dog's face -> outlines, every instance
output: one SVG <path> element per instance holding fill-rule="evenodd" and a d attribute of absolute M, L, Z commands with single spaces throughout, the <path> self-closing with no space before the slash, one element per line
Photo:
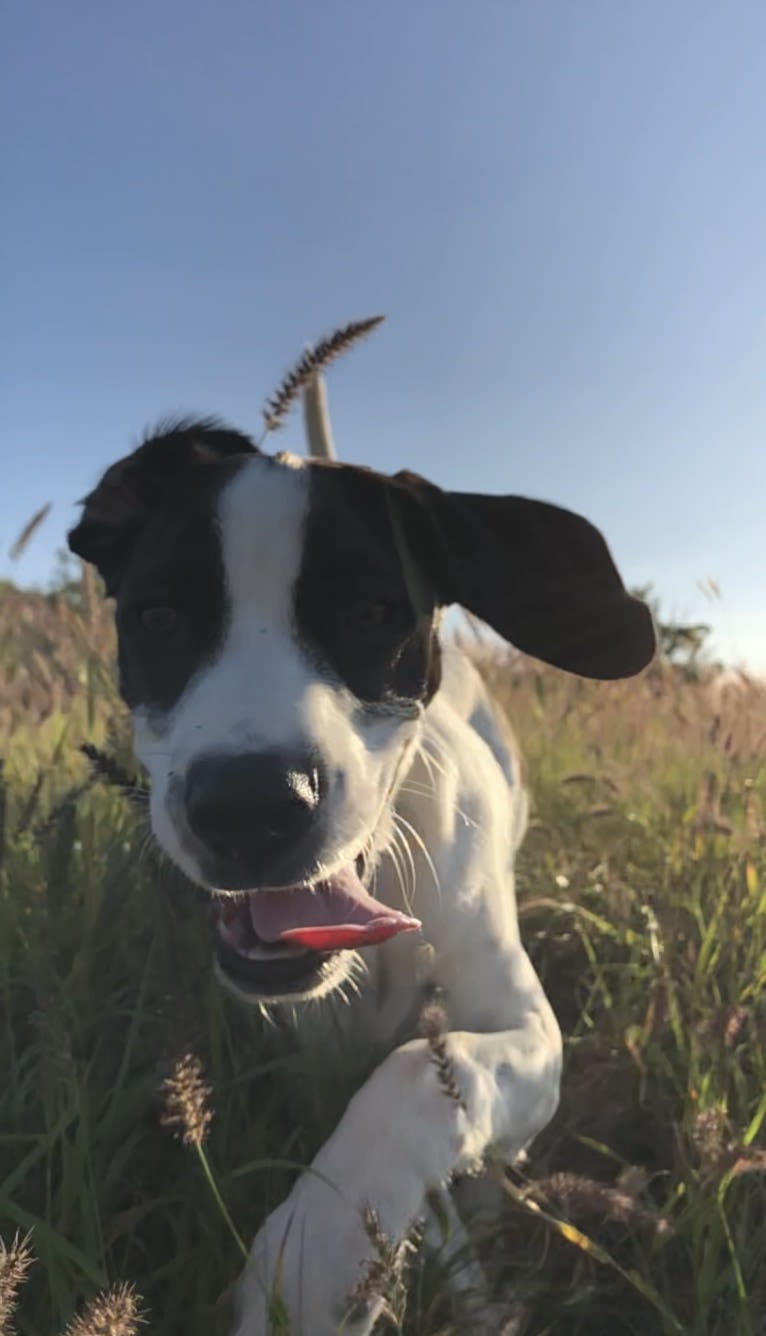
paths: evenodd
<path fill-rule="evenodd" d="M 245 436 L 208 422 L 169 425 L 108 471 L 85 502 L 82 520 L 69 536 L 72 550 L 97 565 L 116 604 L 121 691 L 133 714 L 136 753 L 151 775 L 153 832 L 166 853 L 192 880 L 214 891 L 217 967 L 232 988 L 253 1000 L 307 997 L 331 989 L 346 977 L 353 950 L 418 927 L 417 921 L 375 900 L 365 886 L 370 871 L 393 837 L 392 806 L 398 782 L 419 740 L 425 710 L 440 685 L 438 624 L 443 606 L 459 601 L 527 651 L 569 670 L 600 677 L 626 676 L 642 668 L 655 650 L 651 620 L 644 606 L 627 596 L 601 536 L 579 516 L 534 501 L 446 494 L 408 473 L 390 479 L 366 469 L 261 454 Z"/>

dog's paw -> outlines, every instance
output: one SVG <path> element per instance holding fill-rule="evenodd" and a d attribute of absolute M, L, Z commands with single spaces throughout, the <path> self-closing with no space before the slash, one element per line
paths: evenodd
<path fill-rule="evenodd" d="M 283 1204 L 270 1215 L 257 1235 L 238 1292 L 238 1322 L 232 1336 L 265 1336 L 289 1325 L 290 1336 L 359 1336 L 372 1330 L 408 1251 L 406 1243 L 415 1221 L 422 1215 L 427 1189 L 449 1178 L 454 1166 L 456 1106 L 440 1092 L 437 1073 L 424 1044 L 401 1048 L 388 1058 L 352 1100 L 340 1124 Z"/>
<path fill-rule="evenodd" d="M 427 1191 L 446 1185 L 457 1168 L 466 1168 L 474 1154 L 472 1121 L 464 1108 L 462 1091 L 445 1089 L 444 1074 L 426 1042 L 418 1039 L 392 1053 L 352 1100 L 340 1124 L 283 1204 L 269 1216 L 256 1237 L 238 1292 L 238 1322 L 232 1336 L 267 1336 L 289 1330 L 291 1336 L 360 1336 L 371 1331 L 407 1252 L 407 1240 L 416 1220 L 423 1215 Z M 466 1085 L 466 1094 L 476 1108 L 481 1083 L 474 1079 Z"/>
<path fill-rule="evenodd" d="M 363 1209 L 341 1198 L 334 1188 L 309 1174 L 300 1180 L 290 1197 L 268 1217 L 255 1239 L 245 1271 L 239 1283 L 236 1305 L 239 1317 L 232 1336 L 298 1336 L 366 1336 L 385 1307 L 388 1294 L 401 1275 L 405 1250 L 392 1244 L 380 1230 L 373 1208 Z"/>

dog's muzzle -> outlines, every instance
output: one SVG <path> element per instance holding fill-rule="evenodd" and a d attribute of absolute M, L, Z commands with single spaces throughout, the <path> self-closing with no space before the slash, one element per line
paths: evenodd
<path fill-rule="evenodd" d="M 183 815 L 205 883 L 216 893 L 213 904 L 217 966 L 225 981 L 254 998 L 308 995 L 326 980 L 329 962 L 341 953 L 379 944 L 400 933 L 419 929 L 419 921 L 377 901 L 365 885 L 365 866 L 361 852 L 354 861 L 326 871 L 319 858 L 324 841 L 322 801 L 329 785 L 322 766 L 274 751 L 233 756 L 209 755 L 198 758 L 189 768 L 183 790 Z"/>

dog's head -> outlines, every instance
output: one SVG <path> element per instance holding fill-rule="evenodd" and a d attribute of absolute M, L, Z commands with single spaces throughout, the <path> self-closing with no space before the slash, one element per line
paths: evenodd
<path fill-rule="evenodd" d="M 97 567 L 116 603 L 121 691 L 133 715 L 136 751 L 151 775 L 153 832 L 166 853 L 193 881 L 221 894 L 216 899 L 218 969 L 236 990 L 255 999 L 311 996 L 342 981 L 352 948 L 373 944 L 418 924 L 370 897 L 365 875 L 392 837 L 391 800 L 440 681 L 439 617 L 452 602 L 471 610 L 520 649 L 570 672 L 603 679 L 632 675 L 645 666 L 655 650 L 649 611 L 626 593 L 602 536 L 585 519 L 554 506 L 521 498 L 446 493 L 409 472 L 387 477 L 364 468 L 262 454 L 246 436 L 207 420 L 168 425 L 107 471 L 84 505 L 81 521 L 69 536 L 71 550 Z"/>

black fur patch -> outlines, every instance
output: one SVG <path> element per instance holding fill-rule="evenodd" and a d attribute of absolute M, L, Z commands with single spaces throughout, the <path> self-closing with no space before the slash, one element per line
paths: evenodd
<path fill-rule="evenodd" d="M 98 567 L 109 593 L 116 597 L 120 691 L 129 706 L 143 705 L 163 712 L 174 705 L 195 672 L 217 652 L 225 634 L 228 612 L 216 511 L 220 491 L 257 449 L 247 437 L 214 421 L 187 419 L 162 425 L 130 455 L 111 467 L 85 501 L 82 520 L 69 535 L 70 549 Z M 177 612 L 175 628 L 159 633 L 146 627 L 142 613 L 164 607 Z"/>
<path fill-rule="evenodd" d="M 415 611 L 387 506 L 388 483 L 382 477 L 361 467 L 315 463 L 311 464 L 310 503 L 305 527 L 303 561 L 295 592 L 294 608 L 297 631 L 307 650 L 340 682 L 344 683 L 363 703 L 412 713 L 432 698 L 440 683 L 441 669 L 433 599 Z M 378 625 L 369 623 L 370 604 L 383 611 Z"/>
<path fill-rule="evenodd" d="M 217 514 L 218 493 L 241 463 L 217 465 L 197 487 L 190 487 L 155 509 L 145 526 L 124 572 L 117 598 L 116 616 L 121 694 L 131 708 L 141 704 L 159 712 L 168 711 L 178 700 L 194 674 L 221 649 L 228 623 L 229 611 Z M 175 627 L 165 632 L 146 629 L 142 615 L 146 610 L 165 607 L 175 611 Z"/>

